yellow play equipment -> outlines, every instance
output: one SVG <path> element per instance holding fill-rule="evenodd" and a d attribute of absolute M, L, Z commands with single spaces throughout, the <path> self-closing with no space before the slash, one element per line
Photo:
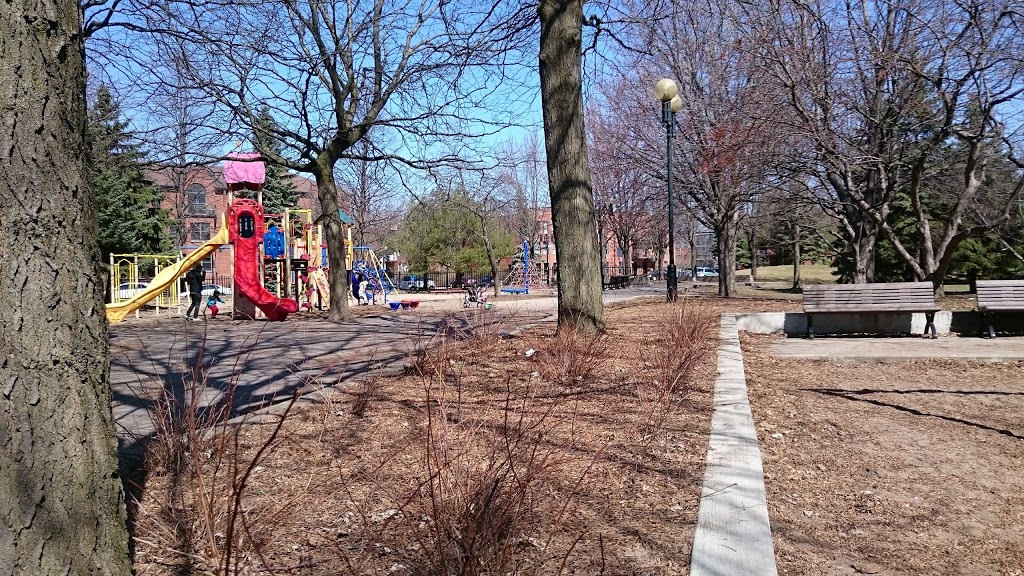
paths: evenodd
<path fill-rule="evenodd" d="M 149 283 L 141 278 L 140 274 L 143 269 L 147 269 L 150 278 L 168 266 L 176 266 L 181 259 L 181 254 L 111 254 L 109 259 L 110 275 L 110 289 L 111 303 L 119 304 L 134 298 L 140 289 L 145 289 Z M 162 309 L 166 311 L 180 308 L 180 300 L 179 287 L 177 283 L 172 283 L 155 299 L 150 301 L 146 306 L 151 307 L 158 316 Z M 138 315 L 139 311 L 134 312 Z"/>
<path fill-rule="evenodd" d="M 131 299 L 124 302 L 106 305 L 106 312 L 108 320 L 112 323 L 121 321 L 128 315 L 155 299 L 189 270 L 220 247 L 229 243 L 229 237 L 226 221 L 222 216 L 220 230 L 210 239 L 179 262 L 169 265 L 161 270 L 148 285 L 145 289 Z"/>

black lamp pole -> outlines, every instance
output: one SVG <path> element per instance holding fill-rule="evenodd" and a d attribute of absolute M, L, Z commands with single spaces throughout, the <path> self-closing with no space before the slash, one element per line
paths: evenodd
<path fill-rule="evenodd" d="M 667 302 L 676 302 L 678 297 L 678 281 L 675 263 L 674 228 L 673 207 L 673 181 L 672 146 L 675 130 L 675 113 L 670 99 L 662 99 L 662 122 L 666 129 L 667 151 L 668 235 L 669 262 L 667 269 Z"/>

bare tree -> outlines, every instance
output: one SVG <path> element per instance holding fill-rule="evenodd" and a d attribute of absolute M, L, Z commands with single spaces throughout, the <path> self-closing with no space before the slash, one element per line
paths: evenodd
<path fill-rule="evenodd" d="M 603 329 L 604 321 L 599 255 L 597 250 L 595 217 L 585 130 L 581 73 L 583 0 L 539 0 L 538 7 L 541 25 L 539 64 L 546 153 L 556 249 L 559 260 L 558 289 L 558 328 L 578 329 L 587 333 Z"/>
<path fill-rule="evenodd" d="M 529 242 L 532 251 L 543 234 L 540 226 L 539 217 L 541 210 L 546 207 L 548 198 L 546 168 L 540 141 L 536 132 L 531 132 L 520 141 L 506 143 L 498 152 L 499 162 L 502 167 L 497 184 L 507 190 L 508 212 L 509 226 L 519 234 L 520 239 Z"/>
<path fill-rule="evenodd" d="M 484 80 L 490 67 L 515 61 L 518 35 L 533 24 L 516 3 L 435 0 L 412 4 L 397 0 L 365 0 L 349 2 L 271 3 L 252 1 L 204 4 L 174 1 L 147 8 L 144 27 L 155 33 L 150 39 L 151 51 L 143 56 L 160 63 L 172 62 L 184 72 L 178 87 L 200 91 L 216 111 L 206 120 L 206 128 L 230 138 L 253 133 L 261 111 L 268 108 L 276 123 L 271 136 L 284 146 L 279 153 L 257 140 L 255 147 L 269 161 L 289 169 L 312 174 L 316 179 L 329 255 L 332 320 L 348 318 L 343 226 L 338 213 L 343 200 L 335 179 L 335 166 L 342 160 L 385 162 L 422 169 L 445 164 L 465 165 L 466 155 L 439 150 L 435 143 L 491 133 L 509 125 L 505 120 L 494 121 L 487 105 L 500 96 L 497 83 Z M 380 137 L 367 140 L 369 146 L 357 146 L 372 130 Z"/>
<path fill-rule="evenodd" d="M 475 216 L 476 222 L 471 228 L 473 234 L 477 236 L 483 245 L 490 273 L 493 279 L 493 292 L 496 297 L 500 293 L 501 283 L 498 266 L 498 260 L 512 256 L 517 243 L 509 241 L 509 231 L 503 227 L 501 215 L 507 213 L 510 200 L 514 202 L 519 196 L 509 197 L 503 194 L 500 184 L 501 176 L 496 180 L 483 175 L 477 182 L 469 182 L 466 171 L 462 171 L 459 175 L 462 188 L 466 193 L 460 197 L 462 208 L 470 212 Z"/>
<path fill-rule="evenodd" d="M 397 200 L 397 192 L 401 189 L 387 163 L 369 161 L 365 157 L 338 161 L 336 172 L 337 181 L 341 183 L 340 192 L 344 202 L 354 221 L 354 241 L 361 246 L 371 245 L 380 247 L 390 232 L 390 228 L 397 224 L 401 211 L 395 204 Z M 365 156 L 369 154 L 371 147 L 366 138 L 355 145 Z"/>
<path fill-rule="evenodd" d="M 0 229 L 0 259 L 4 272 L 0 277 L 0 323 L 3 327 L 0 381 L 0 565 L 6 573 L 17 575 L 60 574 L 130 574 L 123 488 L 117 474 L 117 448 L 108 378 L 109 358 L 94 197 L 85 183 L 85 78 L 82 54 L 82 17 L 77 3 L 64 0 L 18 1 L 0 3 L 0 110 L 0 204 L 3 213 Z"/>
<path fill-rule="evenodd" d="M 909 197 L 918 230 L 913 245 L 907 246 L 883 215 L 862 202 L 860 207 L 869 213 L 918 280 L 931 279 L 937 287 L 941 285 L 956 249 L 963 240 L 1001 225 L 1010 219 L 1024 188 L 1024 174 L 1017 172 L 1016 180 L 985 191 L 989 162 L 1007 150 L 1004 146 L 1006 112 L 1024 105 L 1024 64 L 1019 57 L 1024 47 L 1024 40 L 1012 23 L 1007 8 L 1014 4 L 987 1 L 948 5 L 944 3 L 929 4 L 929 13 L 922 14 L 915 6 L 907 6 L 908 16 L 920 20 L 918 49 L 899 55 L 911 75 L 927 85 L 934 94 L 931 107 L 926 100 L 917 114 L 924 129 L 921 140 L 908 159 L 910 166 L 905 192 Z M 954 186 L 929 176 L 941 171 L 948 163 L 950 145 L 963 165 Z"/>
<path fill-rule="evenodd" d="M 891 240 L 896 251 L 918 279 L 931 278 L 938 286 L 960 241 L 1006 221 L 1007 210 L 1020 195 L 1020 181 L 1004 197 L 988 199 L 997 205 L 993 219 L 983 221 L 975 215 L 988 157 L 998 151 L 1003 119 L 999 112 L 1019 107 L 1021 91 L 1020 35 L 1012 17 L 1012 1 L 947 3 L 930 0 L 835 2 L 793 2 L 784 0 L 761 5 L 750 3 L 747 21 L 758 25 L 750 33 L 761 40 L 761 57 L 788 95 L 796 129 L 808 144 L 810 173 L 822 183 L 822 207 L 837 220 L 854 262 L 853 281 L 862 283 L 874 279 L 875 248 L 881 235 Z M 964 164 L 959 189 L 933 195 L 928 179 L 947 158 L 950 147 L 957 148 Z M 911 247 L 896 233 L 890 217 L 897 197 L 910 199 L 918 233 Z"/>
<path fill-rule="evenodd" d="M 654 65 L 671 71 L 677 80 L 683 107 L 678 117 L 681 129 L 678 136 L 679 146 L 673 153 L 681 169 L 678 175 L 680 191 L 691 199 L 689 206 L 699 222 L 716 233 L 719 269 L 719 295 L 727 297 L 735 294 L 737 247 L 740 220 L 763 187 L 771 168 L 778 161 L 774 153 L 785 136 L 778 123 L 779 105 L 772 86 L 766 83 L 757 63 L 744 43 L 747 36 L 728 6 L 708 3 L 669 2 L 666 18 L 649 20 L 639 33 L 653 39 L 652 45 L 663 46 L 654 56 Z"/>
<path fill-rule="evenodd" d="M 661 221 L 655 214 L 663 211 L 664 194 L 651 176 L 648 167 L 634 160 L 634 148 L 630 134 L 635 128 L 635 118 L 631 115 L 622 115 L 618 109 L 602 107 L 590 108 L 588 128 L 595 198 L 599 205 L 611 208 L 605 216 L 606 228 L 614 236 L 627 268 L 619 273 L 630 274 L 633 253 L 638 250 L 642 239 L 655 229 L 651 220 Z M 620 78 L 604 89 L 604 99 L 632 101 L 629 95 L 636 86 Z M 665 235 L 665 226 L 658 226 L 659 234 Z"/>

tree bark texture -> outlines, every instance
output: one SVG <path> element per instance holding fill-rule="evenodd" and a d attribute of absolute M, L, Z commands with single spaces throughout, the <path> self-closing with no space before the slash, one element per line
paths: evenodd
<path fill-rule="evenodd" d="M 588 332 L 594 332 L 604 327 L 599 248 L 596 239 L 596 226 L 582 102 L 581 68 L 583 0 L 541 0 L 538 7 L 541 24 L 539 68 L 540 72 L 543 118 L 555 244 L 559 257 L 558 280 L 558 328 L 573 328 Z"/>
<path fill-rule="evenodd" d="M 738 216 L 734 215 L 715 230 L 718 241 L 719 286 L 718 295 L 722 297 L 732 297 L 736 295 L 736 271 L 738 228 Z"/>
<path fill-rule="evenodd" d="M 109 362 L 94 201 L 84 179 L 84 68 L 79 3 L 68 0 L 9 0 L 0 5 L 0 184 L 0 440 L 0 572 L 14 575 L 130 574 L 124 495 L 117 471 L 117 449 L 108 379 Z"/>
<path fill-rule="evenodd" d="M 344 321 L 351 317 L 348 298 L 350 291 L 348 271 L 346 267 L 347 241 L 344 226 L 340 220 L 337 188 L 333 172 L 333 166 L 335 162 L 325 156 L 321 156 L 317 161 L 314 173 L 318 188 L 318 195 L 322 211 L 325 237 L 328 247 L 328 277 L 330 288 L 330 302 L 329 319 L 333 321 Z"/>
<path fill-rule="evenodd" d="M 801 260 L 802 256 L 801 251 L 801 233 L 799 224 L 794 223 L 792 227 L 793 231 L 793 235 L 792 239 L 793 245 L 793 256 L 794 260 L 793 267 L 793 289 L 799 288 L 801 285 Z"/>

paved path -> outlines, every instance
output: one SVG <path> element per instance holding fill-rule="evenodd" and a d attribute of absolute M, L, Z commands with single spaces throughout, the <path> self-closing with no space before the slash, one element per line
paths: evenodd
<path fill-rule="evenodd" d="M 905 361 L 943 358 L 947 359 L 998 362 L 1024 360 L 1024 338 L 1018 336 L 1000 337 L 993 339 L 985 339 L 973 336 L 962 337 L 954 336 L 945 336 L 934 340 L 918 337 L 865 338 L 857 337 L 821 337 L 811 340 L 800 338 L 780 338 L 766 347 L 772 355 L 791 358 L 853 362 Z"/>
<path fill-rule="evenodd" d="M 773 576 L 777 574 L 767 507 L 761 456 L 747 393 L 742 354 L 734 315 L 722 315 L 713 413 L 704 479 L 691 557 L 690 576 Z"/>

